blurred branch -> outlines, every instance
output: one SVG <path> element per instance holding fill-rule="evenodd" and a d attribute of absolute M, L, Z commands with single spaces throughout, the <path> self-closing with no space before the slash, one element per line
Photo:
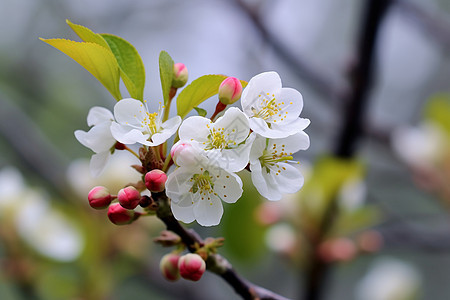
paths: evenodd
<path fill-rule="evenodd" d="M 450 21 L 447 19 L 445 19 L 443 14 L 437 12 L 433 13 L 424 9 L 413 1 L 401 0 L 396 0 L 396 4 L 402 9 L 401 12 L 406 14 L 411 20 L 413 24 L 418 26 L 426 35 L 434 38 L 441 44 L 445 47 L 447 51 L 450 50 Z"/>
<path fill-rule="evenodd" d="M 0 134 L 14 151 L 24 168 L 35 173 L 47 182 L 48 187 L 61 195 L 65 195 L 66 186 L 65 175 L 65 170 L 64 166 L 68 164 L 63 155 L 58 151 L 39 129 L 39 128 L 29 117 L 13 104 L 12 100 L 7 100 L 6 94 L 0 93 Z"/>
<path fill-rule="evenodd" d="M 256 29 L 261 35 L 264 40 L 273 48 L 276 55 L 280 58 L 300 77 L 309 83 L 318 93 L 323 94 L 332 99 L 339 98 L 347 92 L 347 87 L 337 79 L 335 79 L 322 72 L 317 71 L 323 69 L 310 64 L 297 53 L 293 53 L 276 35 L 271 33 L 263 22 L 258 13 L 256 8 L 249 5 L 243 0 L 235 0 L 236 4 L 240 7 L 241 11 L 245 13 Z"/>
<path fill-rule="evenodd" d="M 212 272 L 223 278 L 229 285 L 233 287 L 236 293 L 240 295 L 243 299 L 254 300 L 288 300 L 288 299 L 251 283 L 242 277 L 234 270 L 232 266 L 225 258 L 218 254 L 210 254 L 206 261 L 207 269 Z M 158 205 L 157 215 L 164 223 L 167 229 L 174 232 L 179 235 L 185 245 L 190 252 L 195 252 L 198 248 L 203 246 L 204 242 L 194 230 L 186 230 L 174 217 L 170 208 L 170 201 L 164 192 L 151 194 Z"/>

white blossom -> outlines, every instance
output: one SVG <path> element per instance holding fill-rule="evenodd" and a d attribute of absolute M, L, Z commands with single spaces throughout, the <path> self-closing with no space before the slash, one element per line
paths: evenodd
<path fill-rule="evenodd" d="M 293 161 L 292 154 L 300 150 L 304 150 L 308 148 L 310 143 L 308 135 L 303 132 L 300 132 L 293 135 L 280 139 L 267 139 L 258 135 L 253 143 L 250 155 L 250 166 L 252 182 L 260 194 L 269 200 L 280 200 L 284 194 L 297 192 L 303 185 L 304 179 L 300 171 L 295 165 L 299 163 Z"/>
<path fill-rule="evenodd" d="M 212 165 L 208 165 L 208 160 L 200 155 L 195 165 L 183 166 L 178 168 L 168 176 L 166 184 L 166 195 L 171 198 L 171 208 L 175 218 L 186 223 L 193 222 L 195 219 L 201 226 L 211 226 L 219 224 L 223 213 L 223 207 L 221 201 L 232 203 L 236 202 L 242 195 L 242 181 L 238 176 L 219 167 Z"/>
<path fill-rule="evenodd" d="M 249 117 L 250 128 L 255 132 L 267 138 L 283 138 L 299 132 L 305 129 L 310 123 L 309 119 L 299 118 L 301 112 L 303 107 L 303 100 L 302 96 L 297 90 L 290 88 L 282 88 L 282 84 L 279 75 L 275 72 L 266 72 L 257 75 L 251 79 L 242 94 L 241 100 L 244 113 Z"/>
<path fill-rule="evenodd" d="M 80 130 L 75 131 L 75 136 L 79 142 L 96 153 L 91 158 L 90 165 L 90 169 L 93 176 L 96 177 L 100 175 L 104 169 L 111 153 L 111 149 L 117 141 L 112 136 L 110 128 L 114 118 L 112 114 L 108 109 L 101 107 L 92 107 L 88 114 L 87 121 L 88 125 L 93 127 L 87 132 Z"/>
<path fill-rule="evenodd" d="M 214 123 L 209 119 L 198 116 L 191 117 L 185 120 L 180 127 L 179 132 L 180 142 L 187 141 L 205 151 L 206 157 L 212 162 L 212 161 L 222 168 L 226 169 L 231 172 L 237 172 L 243 169 L 247 166 L 249 159 L 249 153 L 253 138 L 247 139 L 250 130 L 248 120 L 245 114 L 237 108 L 232 107 L 227 110 L 223 116 L 217 119 Z"/>
<path fill-rule="evenodd" d="M 119 100 L 119 102 L 114 106 L 114 114 L 116 121 L 111 124 L 111 132 L 115 139 L 124 144 L 133 144 L 138 143 L 149 146 L 156 146 L 162 144 L 176 132 L 181 122 L 181 118 L 176 116 L 164 122 L 162 120 L 162 113 L 161 109 L 157 112 L 153 113 L 149 113 L 146 106 L 141 101 L 130 98 Z"/>

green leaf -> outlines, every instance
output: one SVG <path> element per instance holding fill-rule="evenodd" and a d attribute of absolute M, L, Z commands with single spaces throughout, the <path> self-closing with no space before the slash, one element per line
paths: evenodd
<path fill-rule="evenodd" d="M 228 77 L 224 75 L 205 75 L 195 80 L 190 84 L 184 88 L 177 98 L 177 112 L 180 117 L 183 118 L 195 107 L 196 107 L 209 98 L 217 94 L 219 87 L 223 80 Z M 240 80 L 243 87 L 247 86 L 247 82 Z"/>
<path fill-rule="evenodd" d="M 91 42 L 97 44 L 106 48 L 106 49 L 110 49 L 107 42 L 105 41 L 101 35 L 95 33 L 88 28 L 81 25 L 75 24 L 71 22 L 67 18 L 66 22 L 72 29 L 80 38 L 81 39 L 86 42 Z"/>
<path fill-rule="evenodd" d="M 118 63 L 123 81 L 131 97 L 139 100 L 143 100 L 143 96 L 145 83 L 145 72 L 144 65 L 140 56 L 135 48 L 127 41 L 117 36 L 109 34 L 99 34 L 108 44 Z"/>
<path fill-rule="evenodd" d="M 117 101 L 122 98 L 119 88 L 120 71 L 116 59 L 109 49 L 92 42 L 79 42 L 63 39 L 39 39 L 61 51 L 73 59 L 87 70 L 104 85 Z"/>
<path fill-rule="evenodd" d="M 207 115 L 207 111 L 204 109 L 198 107 L 194 107 L 194 108 L 197 112 L 199 116 L 205 117 Z"/>
<path fill-rule="evenodd" d="M 159 61 L 159 67 L 161 83 L 163 95 L 164 103 L 167 106 L 169 102 L 169 96 L 172 85 L 172 82 L 174 74 L 174 61 L 166 51 L 162 51 L 160 52 Z"/>

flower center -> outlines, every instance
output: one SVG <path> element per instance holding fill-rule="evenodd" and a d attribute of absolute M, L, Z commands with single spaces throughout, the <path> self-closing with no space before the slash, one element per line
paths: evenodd
<path fill-rule="evenodd" d="M 147 133 L 149 133 L 151 135 L 156 134 L 154 133 L 158 132 L 159 126 L 158 121 L 159 121 L 157 112 L 153 113 L 150 113 L 146 112 L 146 117 L 143 119 L 141 127 L 147 127 Z"/>
<path fill-rule="evenodd" d="M 258 97 L 260 108 L 258 111 L 256 108 L 252 107 L 252 112 L 254 113 L 254 117 L 259 118 L 266 120 L 280 113 L 281 109 L 280 107 L 280 103 L 277 102 L 274 94 L 272 94 L 271 98 L 269 93 L 265 94 L 266 95 L 260 94 Z"/>
<path fill-rule="evenodd" d="M 212 183 L 213 178 L 209 173 L 209 172 L 205 170 L 202 174 L 194 174 L 189 181 L 194 183 L 189 191 L 195 194 L 195 193 L 199 192 L 201 197 L 203 201 L 205 196 L 210 200 L 209 194 L 214 193 L 213 189 L 214 185 L 213 181 Z"/>
<path fill-rule="evenodd" d="M 274 144 L 272 149 L 268 150 L 264 148 L 263 154 L 259 159 L 262 167 L 265 168 L 267 173 L 271 173 L 269 171 L 275 167 L 277 168 L 276 176 L 277 175 L 281 172 L 280 166 L 278 164 L 278 163 L 283 162 L 287 162 L 292 161 L 293 157 L 292 158 L 292 153 L 286 153 L 284 149 L 284 145 L 282 145 L 282 149 L 279 153 L 277 149 L 276 151 L 277 146 L 278 145 Z M 285 170 L 284 166 L 281 168 Z"/>
<path fill-rule="evenodd" d="M 208 136 L 208 140 L 209 141 L 202 143 L 206 145 L 204 150 L 219 149 L 230 148 L 230 146 L 235 146 L 236 142 L 233 140 L 229 138 L 230 133 L 224 134 L 225 128 L 221 128 L 217 129 L 216 128 L 212 128 L 211 130 L 210 128 L 210 133 Z M 235 129 L 233 129 L 232 132 L 235 132 Z M 209 124 L 208 127 L 209 129 Z"/>

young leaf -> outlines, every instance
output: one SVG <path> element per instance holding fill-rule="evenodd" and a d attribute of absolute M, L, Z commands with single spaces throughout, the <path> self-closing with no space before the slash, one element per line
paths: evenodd
<path fill-rule="evenodd" d="M 145 83 L 145 72 L 144 65 L 140 56 L 135 48 L 127 41 L 117 36 L 109 34 L 99 34 L 108 43 L 109 47 L 117 60 L 121 72 L 121 76 L 126 87 L 131 97 L 139 100 L 143 100 L 143 95 Z"/>
<path fill-rule="evenodd" d="M 67 19 L 66 22 L 72 29 L 80 38 L 82 40 L 86 42 L 91 42 L 97 44 L 106 48 L 106 49 L 110 49 L 107 42 L 105 41 L 101 35 L 95 33 L 88 28 L 81 25 L 75 24 L 71 22 Z"/>
<path fill-rule="evenodd" d="M 164 102 L 164 105 L 167 105 L 169 101 L 169 96 L 170 90 L 172 86 L 174 62 L 172 58 L 170 56 L 166 51 L 162 51 L 160 52 L 159 61 L 159 66 L 161 82 L 162 89 Z"/>
<path fill-rule="evenodd" d="M 206 75 L 196 79 L 190 84 L 184 88 L 177 98 L 177 112 L 180 117 L 183 118 L 195 107 L 199 105 L 206 100 L 211 97 L 217 94 L 219 87 L 223 80 L 228 77 L 224 75 Z M 242 85 L 244 88 L 247 84 L 247 82 L 241 80 Z"/>
<path fill-rule="evenodd" d="M 61 51 L 76 61 L 87 70 L 103 84 L 114 97 L 117 101 L 122 98 L 119 88 L 119 70 L 117 62 L 114 56 L 109 49 L 91 42 L 79 42 L 63 39 L 45 39 L 39 38 L 43 41 Z"/>
<path fill-rule="evenodd" d="M 204 109 L 198 107 L 194 107 L 194 108 L 197 112 L 199 116 L 205 117 L 207 115 L 207 111 Z"/>

